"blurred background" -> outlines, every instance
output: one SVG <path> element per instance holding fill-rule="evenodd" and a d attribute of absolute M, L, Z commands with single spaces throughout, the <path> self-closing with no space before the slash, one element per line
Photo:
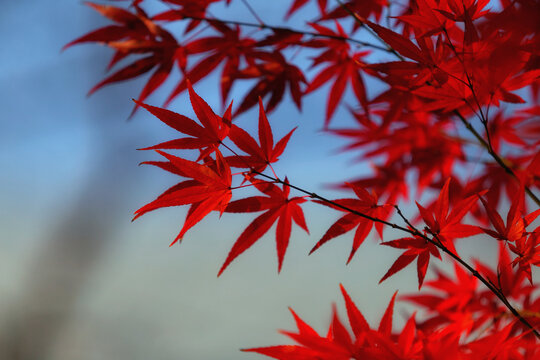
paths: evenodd
<path fill-rule="evenodd" d="M 215 276 L 235 240 L 254 216 L 225 214 L 221 219 L 212 214 L 190 231 L 180 246 L 167 247 L 181 227 L 187 209 L 171 208 L 155 211 L 131 223 L 132 213 L 176 182 L 175 177 L 156 168 L 137 166 L 141 161 L 158 159 L 154 154 L 135 150 L 175 137 L 175 132 L 142 110 L 127 122 L 132 103 L 130 99 L 137 96 L 146 78 L 106 87 L 87 99 L 85 93 L 102 78 L 111 53 L 107 48 L 94 45 L 76 46 L 61 53 L 62 45 L 107 22 L 80 2 L 68 0 L 46 1 L 3 1 L 0 16 L 0 36 L 3 54 L 0 58 L 0 199 L 2 206 L 0 224 L 0 359 L 15 360 L 181 359 L 186 360 L 223 359 L 259 359 L 264 357 L 238 351 L 242 348 L 289 343 L 276 329 L 295 329 L 289 306 L 320 332 L 327 332 L 333 301 L 343 310 L 338 284 L 342 282 L 372 325 L 376 326 L 394 290 L 407 293 L 417 289 L 416 268 L 411 266 L 379 286 L 378 282 L 400 252 L 378 246 L 371 235 L 349 265 L 345 266 L 353 235 L 339 237 L 308 257 L 308 252 L 339 215 L 311 204 L 304 208 L 311 236 L 294 229 L 282 272 L 278 276 L 273 229 L 251 249 L 236 259 L 219 279 Z M 357 176 L 369 170 L 353 161 L 353 155 L 337 155 L 341 142 L 319 131 L 323 123 L 326 90 L 304 98 L 302 114 L 288 100 L 269 116 L 279 138 L 296 125 L 300 126 L 275 171 L 307 189 L 337 197 L 323 185 Z M 216 78 L 209 78 L 194 87 L 216 110 L 220 110 Z M 282 21 L 283 8 L 264 2 L 254 7 L 270 21 Z M 170 108 L 188 116 L 193 114 L 186 93 L 175 100 Z M 159 106 L 174 86 L 171 81 L 147 101 Z M 257 109 L 243 115 L 242 124 L 256 124 Z M 395 317 L 398 325 L 408 309 L 401 304 Z M 240 7 L 236 19 L 246 19 L 251 15 Z M 350 116 L 343 105 L 335 118 Z M 236 86 L 234 96 L 243 92 Z"/>

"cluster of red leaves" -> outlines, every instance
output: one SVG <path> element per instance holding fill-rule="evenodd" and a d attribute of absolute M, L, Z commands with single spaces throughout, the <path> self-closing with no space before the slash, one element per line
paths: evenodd
<path fill-rule="evenodd" d="M 383 238 L 383 222 L 374 222 L 368 217 L 384 220 L 390 216 L 389 204 L 378 204 L 378 200 L 376 194 L 371 194 L 362 188 L 351 184 L 350 186 L 359 199 L 339 199 L 333 200 L 333 204 L 322 201 L 317 202 L 334 208 L 337 210 L 348 212 L 331 226 L 313 248 L 310 253 L 312 253 L 325 243 L 334 238 L 350 231 L 356 227 L 352 248 L 347 263 L 349 263 L 360 246 L 369 234 L 374 224 L 378 234 L 381 239 Z M 360 216 L 356 213 L 351 213 L 350 209 L 367 216 Z M 343 206 L 337 208 L 334 204 Z"/>
<path fill-rule="evenodd" d="M 111 20 L 117 24 L 103 27 L 89 33 L 65 45 L 64 49 L 76 44 L 91 42 L 103 43 L 112 48 L 115 52 L 108 66 L 108 70 L 122 60 L 134 54 L 138 59 L 109 76 L 97 84 L 89 91 L 88 95 L 109 84 L 134 78 L 146 73 L 156 68 L 148 80 L 139 96 L 139 100 L 143 101 L 165 82 L 176 62 L 183 69 L 186 65 L 186 59 L 180 46 L 172 34 L 157 24 L 136 4 L 134 13 L 121 8 L 108 5 L 101 5 L 93 3 L 86 3 L 105 17 Z M 145 57 L 140 58 L 141 54 Z"/>
<path fill-rule="evenodd" d="M 216 115 L 206 102 L 195 92 L 188 80 L 187 85 L 192 106 L 201 125 L 187 117 L 165 109 L 152 106 L 136 101 L 141 106 L 172 128 L 187 136 L 161 143 L 140 150 L 156 150 L 168 161 L 149 161 L 143 163 L 157 166 L 176 175 L 189 179 L 172 186 L 153 201 L 137 210 L 134 219 L 148 212 L 164 207 L 190 205 L 185 222 L 180 232 L 171 245 L 182 239 L 186 232 L 212 211 L 236 213 L 246 213 L 266 211 L 253 220 L 238 238 L 218 274 L 218 277 L 235 258 L 250 247 L 259 239 L 277 222 L 276 233 L 276 240 L 278 259 L 278 271 L 280 271 L 290 238 L 293 221 L 307 232 L 308 230 L 300 204 L 306 201 L 303 197 L 291 197 L 287 179 L 283 181 L 276 180 L 272 182 L 256 179 L 255 175 L 265 170 L 268 165 L 277 161 L 285 149 L 294 129 L 275 144 L 272 131 L 261 101 L 259 99 L 259 144 L 245 131 L 231 122 L 231 106 L 222 117 Z M 266 196 L 255 196 L 231 201 L 233 177 L 230 166 L 247 169 L 233 178 L 241 178 L 243 182 L 247 181 Z M 187 160 L 156 149 L 187 149 L 198 150 L 199 154 L 196 161 Z M 223 147 L 233 150 L 223 141 L 228 139 L 240 150 L 227 158 L 222 155 Z M 283 188 L 276 187 L 275 182 L 282 182 Z"/>
<path fill-rule="evenodd" d="M 207 17 L 208 8 L 225 1 L 162 1 L 169 9 L 149 17 L 141 8 L 143 1 L 132 1 L 132 11 L 117 7 L 87 3 L 116 24 L 103 27 L 73 41 L 66 46 L 87 42 L 101 42 L 116 50 L 108 68 L 131 55 L 139 58 L 98 83 L 90 93 L 105 85 L 139 76 L 156 68 L 139 96 L 141 102 L 165 82 L 175 63 L 183 76 L 167 99 L 166 104 L 187 89 L 187 80 L 196 83 L 221 67 L 220 84 L 222 102 L 226 101 L 234 82 L 249 79 L 254 85 L 246 94 L 235 113 L 240 113 L 256 105 L 259 97 L 268 99 L 265 110 L 270 111 L 280 103 L 288 86 L 296 106 L 301 107 L 302 97 L 311 93 L 326 83 L 331 83 L 325 119 L 327 128 L 349 85 L 362 109 L 353 113 L 358 122 L 354 128 L 329 130 L 334 134 L 345 137 L 352 142 L 346 149 L 360 151 L 362 160 L 371 160 L 375 169 L 372 176 L 349 181 L 360 186 L 374 189 L 379 196 L 392 203 L 408 195 L 405 179 L 413 172 L 416 176 L 420 191 L 431 187 L 441 190 L 444 179 L 454 175 L 455 168 L 473 160 L 465 156 L 468 139 L 459 135 L 456 125 L 455 111 L 465 117 L 479 116 L 488 126 L 490 145 L 498 153 L 503 143 L 520 150 L 519 157 L 510 151 L 505 155 L 507 166 L 519 176 L 525 186 L 538 188 L 540 181 L 533 158 L 539 158 L 538 143 L 538 105 L 521 110 L 521 115 L 508 116 L 502 110 L 489 118 L 489 106 L 500 106 L 501 102 L 524 103 L 524 99 L 514 91 L 529 86 L 536 101 L 540 73 L 537 50 L 540 43 L 537 33 L 538 6 L 533 0 L 503 1 L 501 11 L 486 10 L 487 1 L 415 0 L 401 5 L 397 19 L 404 26 L 401 34 L 366 19 L 371 16 L 378 20 L 389 4 L 385 0 L 349 1 L 337 5 L 318 0 L 320 17 L 309 23 L 311 32 L 267 26 L 248 36 L 241 35 L 241 23 L 228 23 Z M 475 176 L 468 181 L 466 193 L 473 194 L 488 188 L 487 202 L 496 208 L 503 192 L 514 193 L 517 187 L 511 178 L 499 173 L 504 171 L 495 161 L 487 160 L 487 164 L 475 168 Z M 336 20 L 349 20 L 353 14 L 356 19 L 353 30 L 368 28 L 390 47 L 399 60 L 366 64 L 363 59 L 370 51 L 356 49 L 346 40 L 351 37 Z M 305 70 L 286 60 L 286 50 L 300 48 L 310 49 L 318 53 L 312 60 L 312 67 L 321 67 L 311 80 L 306 80 Z M 376 77 L 389 88 L 370 100 L 363 81 L 364 76 Z M 186 39 L 177 39 L 163 27 L 170 23 L 186 20 Z M 308 4 L 307 0 L 298 0 L 291 3 L 289 16 Z M 334 30 L 324 24 L 333 21 Z"/>
<path fill-rule="evenodd" d="M 540 356 L 540 349 L 529 336 L 515 330 L 520 326 L 514 322 L 508 322 L 506 313 L 495 308 L 490 309 L 490 304 L 471 303 L 478 298 L 475 280 L 457 268 L 457 277 L 455 281 L 439 273 L 439 278 L 430 282 L 430 286 L 446 293 L 445 297 L 430 296 L 410 297 L 410 300 L 437 312 L 436 316 L 423 323 L 418 323 L 415 313 L 408 317 L 401 331 L 393 331 L 393 313 L 396 294 L 392 297 L 377 328 L 371 328 L 342 285 L 341 290 L 345 303 L 348 320 L 352 334 L 340 319 L 335 308 L 330 326 L 325 335 L 321 336 L 291 309 L 297 328 L 297 332 L 281 331 L 298 345 L 284 345 L 246 349 L 242 351 L 259 353 L 280 360 L 292 360 L 309 359 L 332 360 L 368 359 L 373 360 L 417 360 L 520 359 L 534 359 Z M 472 318 L 475 314 L 484 310 L 488 312 L 484 320 L 491 320 L 496 313 L 496 331 L 487 331 L 471 326 L 480 324 Z M 531 289 L 521 289 L 527 298 Z M 436 327 L 440 324 L 449 324 L 445 327 Z M 452 316 L 460 318 L 448 318 L 447 315 Z M 540 304 L 535 304 L 536 309 Z"/>
<path fill-rule="evenodd" d="M 540 187 L 540 116 L 539 93 L 540 64 L 538 26 L 540 6 L 536 0 L 501 0 L 497 7 L 484 0 L 404 0 L 397 9 L 385 0 L 351 0 L 331 5 L 325 0 L 311 1 L 320 13 L 301 30 L 264 24 L 221 20 L 208 16 L 210 6 L 229 5 L 230 0 L 160 0 L 168 9 L 150 17 L 142 8 L 143 0 L 133 0 L 129 9 L 87 3 L 114 23 L 72 41 L 65 47 L 86 42 L 104 43 L 115 51 L 109 69 L 129 56 L 138 58 L 97 84 L 90 93 L 108 84 L 133 78 L 153 70 L 136 103 L 180 133 L 181 137 L 142 149 L 158 151 L 166 161 L 145 161 L 184 179 L 135 212 L 135 218 L 162 207 L 189 205 L 186 219 L 173 244 L 183 238 L 187 231 L 212 212 L 243 213 L 261 212 L 237 238 L 218 274 L 276 225 L 276 244 L 279 272 L 290 240 L 293 222 L 308 232 L 301 205 L 310 200 L 343 213 L 314 246 L 312 252 L 331 240 L 355 229 L 349 263 L 374 226 L 383 245 L 402 251 L 380 281 L 386 280 L 416 260 L 418 283 L 439 292 L 406 297 L 426 310 L 427 316 L 418 322 L 413 314 L 400 333 L 392 333 L 392 300 L 377 330 L 371 329 L 343 289 L 353 337 L 335 314 L 327 336 L 323 338 L 295 315 L 299 333 L 286 333 L 300 345 L 250 349 L 278 359 L 473 359 L 531 359 L 540 354 L 530 329 L 539 327 L 540 300 L 536 298 L 532 268 L 540 266 L 540 228 L 532 225 L 540 213 L 540 201 L 534 194 Z M 360 160 L 372 164 L 372 173 L 335 185 L 339 188 L 354 192 L 355 198 L 326 199 L 279 178 L 271 167 L 283 153 L 294 129 L 276 143 L 266 114 L 283 101 L 286 90 L 299 110 L 304 96 L 325 88 L 328 92 L 323 130 L 349 142 L 342 150 L 358 152 Z M 222 104 L 226 103 L 234 83 L 245 79 L 251 86 L 233 113 L 232 105 L 219 117 L 191 87 L 218 70 Z M 142 102 L 167 80 L 175 64 L 182 75 L 165 103 L 187 90 L 199 123 L 185 116 Z M 459 252 L 455 240 L 476 235 L 484 236 L 500 249 L 496 270 L 477 260 L 470 267 Z M 431 257 L 441 259 L 444 252 L 468 270 L 456 266 L 456 280 L 437 271 L 437 278 L 425 281 Z M 259 105 L 258 140 L 233 122 L 233 116 Z M 355 123 L 343 128 L 332 127 L 339 106 L 350 88 L 353 104 L 349 108 Z M 409 199 L 411 182 L 415 183 L 418 215 L 409 222 L 394 204 Z M 382 241 L 385 225 L 407 232 L 404 238 Z M 233 200 L 233 191 L 249 186 L 263 194 Z M 185 24 L 183 37 L 175 38 L 167 29 L 173 21 Z M 310 0 L 294 0 L 285 17 L 295 16 Z M 301 49 L 312 55 L 310 68 L 301 68 L 307 61 L 294 63 Z M 196 153 L 194 161 L 162 151 L 191 150 Z M 504 222 L 499 210 L 506 195 L 511 205 Z M 378 94 L 367 89 L 367 80 L 385 85 Z M 395 206 L 405 226 L 390 222 Z M 378 41 L 378 45 L 357 40 L 357 33 Z M 291 186 L 307 196 L 290 196 Z M 369 63 L 375 49 L 381 55 Z M 234 175 L 230 167 L 242 170 Z M 470 213 L 475 224 L 465 217 Z"/>
<path fill-rule="evenodd" d="M 427 282 L 426 287 L 436 291 L 432 293 L 427 292 L 420 294 L 408 295 L 402 298 L 424 308 L 428 315 L 418 326 L 425 331 L 430 331 L 441 328 L 469 336 L 477 331 L 488 332 L 498 332 L 510 322 L 515 320 L 504 305 L 497 299 L 493 293 L 480 285 L 478 279 L 455 264 L 455 278 L 450 277 L 439 270 L 435 279 Z M 523 305 L 524 308 L 520 310 L 523 317 L 536 327 L 540 324 L 539 312 L 540 308 L 540 299 L 534 297 L 534 292 L 538 287 L 528 282 L 526 273 L 517 267 L 513 267 L 510 261 L 510 255 L 506 246 L 502 244 L 499 247 L 498 270 L 494 272 L 488 265 L 476 260 L 476 267 L 489 281 L 498 286 L 506 298 Z M 527 334 L 527 329 L 519 322 L 514 322 L 511 332 L 513 334 Z M 533 336 L 528 333 L 529 340 L 533 340 Z"/>
<path fill-rule="evenodd" d="M 263 212 L 250 223 L 237 239 L 218 274 L 222 273 L 234 259 L 254 244 L 276 223 L 276 245 L 280 272 L 294 222 L 308 232 L 301 204 L 307 201 L 304 197 L 290 197 L 290 187 L 286 178 L 281 187 L 257 177 L 283 153 L 292 131 L 274 145 L 273 134 L 261 101 L 259 105 L 259 143 L 248 133 L 232 123 L 230 107 L 221 118 L 197 95 L 188 82 L 191 103 L 202 126 L 188 118 L 170 111 L 140 103 L 142 107 L 179 132 L 192 136 L 169 141 L 144 149 L 199 149 L 197 162 L 187 160 L 159 151 L 168 161 L 160 162 L 154 161 L 146 162 L 188 179 L 168 189 L 155 200 L 136 211 L 135 218 L 149 211 L 168 206 L 191 205 L 182 229 L 173 243 L 182 238 L 187 231 L 212 211 L 239 213 Z M 450 359 L 471 359 L 481 353 L 484 358 L 509 359 L 534 358 L 539 350 L 530 331 L 515 319 L 492 291 L 479 287 L 477 278 L 455 265 L 456 279 L 452 279 L 438 271 L 436 280 L 429 280 L 426 285 L 442 294 L 409 295 L 406 299 L 426 309 L 427 318 L 418 322 L 415 316 L 410 317 L 400 333 L 392 333 L 393 297 L 377 330 L 371 329 L 343 288 L 344 295 L 353 337 L 346 329 L 335 312 L 330 329 L 326 336 L 320 336 L 294 313 L 299 333 L 284 332 L 299 344 L 248 349 L 278 359 L 436 359 L 444 349 Z M 417 259 L 419 287 L 423 284 L 431 255 L 441 259 L 439 248 L 457 254 L 454 239 L 484 233 L 500 241 L 500 254 L 497 271 L 477 260 L 475 267 L 504 297 L 522 305 L 521 316 L 534 326 L 540 325 L 540 299 L 534 299 L 535 286 L 532 282 L 531 267 L 540 265 L 539 228 L 529 232 L 527 228 L 540 214 L 540 209 L 526 215 L 519 195 L 508 213 L 506 225 L 498 213 L 481 197 L 486 191 L 456 201 L 450 206 L 450 177 L 445 183 L 436 201 L 427 209 L 417 203 L 421 218 L 425 224 L 424 232 L 411 237 L 388 241 L 381 244 L 404 250 L 380 281 L 384 281 Z M 377 196 L 354 184 L 347 184 L 358 197 L 316 202 L 347 213 L 331 226 L 315 246 L 312 252 L 328 241 L 356 228 L 349 262 L 374 225 L 382 239 L 383 222 L 390 214 L 389 204 L 379 204 Z M 232 178 L 230 166 L 247 169 L 241 176 L 242 182 L 248 181 L 265 196 L 254 196 L 232 201 Z M 493 229 L 465 224 L 461 221 L 478 201 L 482 201 Z M 240 155 L 225 143 L 228 138 L 244 154 Z M 223 147 L 234 154 L 226 158 L 220 153 Z M 509 249 L 516 255 L 512 261 Z"/>

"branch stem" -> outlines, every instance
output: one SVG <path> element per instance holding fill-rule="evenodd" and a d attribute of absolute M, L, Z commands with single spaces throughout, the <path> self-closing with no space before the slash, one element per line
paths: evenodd
<path fill-rule="evenodd" d="M 470 133 L 474 135 L 479 142 L 488 152 L 493 159 L 511 176 L 517 179 L 517 176 L 513 170 L 508 166 L 503 158 L 495 152 L 488 142 L 483 138 L 458 110 L 454 110 L 453 114 L 454 113 L 460 120 Z M 531 191 L 529 187 L 525 186 L 524 185 L 524 189 L 528 196 L 540 207 L 540 199 Z"/>
<path fill-rule="evenodd" d="M 217 22 L 227 24 L 271 30 L 275 32 L 279 31 L 286 32 L 308 36 L 333 39 L 349 42 L 368 47 L 388 52 L 388 48 L 356 39 L 337 35 L 322 34 L 315 32 L 301 30 L 288 27 L 270 25 L 262 23 L 253 23 L 242 21 L 228 20 L 206 17 L 195 16 L 180 14 L 183 19 L 189 19 L 210 22 Z"/>

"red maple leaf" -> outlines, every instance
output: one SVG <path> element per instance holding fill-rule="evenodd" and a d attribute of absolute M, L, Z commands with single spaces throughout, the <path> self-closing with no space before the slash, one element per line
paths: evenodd
<path fill-rule="evenodd" d="M 514 244 L 508 243 L 510 250 L 518 256 L 511 262 L 513 266 L 519 265 L 519 269 L 525 272 L 530 283 L 533 284 L 532 277 L 531 265 L 539 267 L 540 265 L 540 227 L 538 227 L 528 235 L 516 240 Z"/>
<path fill-rule="evenodd" d="M 421 345 L 417 336 L 414 315 L 410 317 L 399 334 L 394 334 L 392 330 L 395 299 L 397 292 L 393 296 L 386 309 L 377 329 L 371 329 L 369 325 L 342 285 L 340 285 L 342 294 L 345 301 L 349 324 L 352 330 L 352 336 L 340 319 L 334 305 L 332 320 L 326 336 L 322 336 L 306 323 L 291 309 L 294 318 L 299 332 L 279 331 L 294 340 L 298 345 L 283 345 L 245 349 L 242 351 L 254 352 L 266 355 L 281 360 L 346 360 L 353 359 L 394 360 L 415 359 L 420 358 Z"/>
<path fill-rule="evenodd" d="M 349 0 L 347 1 L 341 2 L 333 9 L 329 11 L 319 20 L 325 20 L 347 18 L 351 16 L 351 12 L 364 18 L 368 18 L 372 15 L 378 20 L 382 14 L 383 10 L 388 4 L 388 0 Z M 353 32 L 361 25 L 359 23 L 354 23 Z"/>
<path fill-rule="evenodd" d="M 366 112 L 368 106 L 365 87 L 362 78 L 360 70 L 362 65 L 360 59 L 369 54 L 369 51 L 364 51 L 351 53 L 350 44 L 335 38 L 348 38 L 342 27 L 336 21 L 337 32 L 318 24 L 309 24 L 319 33 L 328 36 L 328 39 L 315 39 L 307 42 L 303 45 L 308 47 L 325 49 L 322 53 L 313 59 L 312 68 L 322 64 L 326 65 L 310 82 L 304 93 L 307 94 L 312 92 L 333 79 L 333 83 L 328 98 L 324 126 L 328 127 L 331 119 L 343 95 L 348 82 L 352 87 L 354 93 Z"/>
<path fill-rule="evenodd" d="M 373 226 L 374 221 L 344 209 L 325 202 L 318 202 L 338 210 L 347 212 L 348 213 L 336 221 L 326 232 L 313 248 L 310 252 L 310 254 L 317 250 L 323 244 L 336 237 L 344 234 L 356 228 L 351 251 L 347 261 L 347 265 L 351 261 L 355 253 L 369 234 Z M 350 198 L 333 200 L 334 203 L 359 212 L 365 215 L 383 220 L 387 218 L 390 212 L 389 205 L 378 205 L 378 198 L 375 193 L 371 194 L 361 187 L 353 184 L 347 184 L 351 187 L 359 199 L 354 199 Z M 382 223 L 376 221 L 375 227 L 382 240 L 383 227 Z"/>
<path fill-rule="evenodd" d="M 522 336 L 513 336 L 512 331 L 515 325 L 511 323 L 505 326 L 501 329 L 468 344 L 467 345 L 467 349 L 476 357 L 486 359 L 524 359 L 528 358 L 532 359 L 535 357 L 524 357 L 522 353 L 523 349 L 521 348 L 522 342 Z"/>
<path fill-rule="evenodd" d="M 307 4 L 311 0 L 294 0 L 294 1 L 291 5 L 285 16 L 285 19 L 287 19 L 294 13 Z M 327 0 L 317 0 L 318 7 L 321 14 L 325 14 L 325 12 L 327 5 Z"/>
<path fill-rule="evenodd" d="M 439 270 L 436 270 L 437 276 L 434 280 L 426 281 L 425 286 L 436 291 L 435 293 L 426 293 L 415 295 L 402 296 L 401 298 L 408 301 L 425 308 L 429 311 L 430 316 L 418 325 L 423 331 L 430 332 L 442 328 L 460 334 L 463 332 L 469 333 L 494 317 L 494 315 L 491 309 L 482 316 L 473 319 L 473 314 L 479 309 L 485 309 L 490 307 L 483 305 L 484 301 L 483 296 L 478 289 L 478 279 L 466 272 L 455 262 L 454 267 L 456 278 L 454 279 Z"/>
<path fill-rule="evenodd" d="M 306 82 L 303 72 L 296 66 L 288 62 L 280 51 L 277 49 L 271 52 L 265 52 L 261 51 L 253 52 L 247 60 L 249 65 L 232 76 L 236 79 L 258 79 L 256 83 L 248 92 L 245 96 L 236 112 L 236 115 L 246 111 L 253 106 L 257 104 L 259 97 L 264 98 L 268 95 L 271 95 L 265 107 L 267 112 L 271 112 L 281 101 L 287 87 L 288 87 L 293 101 L 298 109 L 301 109 L 302 92 L 300 86 Z"/>
<path fill-rule="evenodd" d="M 194 40 L 186 44 L 184 48 L 186 53 L 190 55 L 205 53 L 204 58 L 185 72 L 184 78 L 178 84 L 166 100 L 164 106 L 168 105 L 175 97 L 187 89 L 187 85 L 188 79 L 194 84 L 206 77 L 221 64 L 224 63 L 221 77 L 220 86 L 222 102 L 225 103 L 233 83 L 234 77 L 239 70 L 240 65 L 254 50 L 255 40 L 248 37 L 242 37 L 239 26 L 233 28 L 221 23 L 212 21 L 208 23 L 220 34 L 216 36 L 210 36 Z"/>
<path fill-rule="evenodd" d="M 443 187 L 436 202 L 433 204 L 433 211 L 429 211 L 416 202 L 418 208 L 421 216 L 427 227 L 430 233 L 434 235 L 442 244 L 455 254 L 456 252 L 452 239 L 461 238 L 479 234 L 481 231 L 477 226 L 461 224 L 462 219 L 469 211 L 477 201 L 477 195 L 470 196 L 457 202 L 449 213 L 449 187 L 451 178 L 448 178 Z"/>
<path fill-rule="evenodd" d="M 217 150 L 222 141 L 229 134 L 231 123 L 231 111 L 232 103 L 226 111 L 223 117 L 216 115 L 209 106 L 193 89 L 189 81 L 187 82 L 191 103 L 197 117 L 203 126 L 200 125 L 193 120 L 187 117 L 165 109 L 148 105 L 134 100 L 139 105 L 143 107 L 159 119 L 169 126 L 180 132 L 191 136 L 168 141 L 152 146 L 140 149 L 142 150 L 161 149 L 201 149 L 200 159 Z"/>
<path fill-rule="evenodd" d="M 135 4 L 136 13 L 132 13 L 124 9 L 108 5 L 101 5 L 88 2 L 86 4 L 93 8 L 105 17 L 117 23 L 119 25 L 111 25 L 100 28 L 80 37 L 65 45 L 64 49 L 76 44 L 91 42 L 104 43 L 116 51 L 108 67 L 109 70 L 119 61 L 131 55 L 136 55 L 138 59 L 110 75 L 93 87 L 88 93 L 89 96 L 105 85 L 134 78 L 152 70 L 156 69 L 147 81 L 138 98 L 139 101 L 143 101 L 165 82 L 169 75 L 175 61 L 184 61 L 180 46 L 174 37 L 166 30 L 156 24 Z M 138 105 L 133 108 L 132 116 Z M 140 54 L 146 54 L 142 59 Z"/>
<path fill-rule="evenodd" d="M 186 28 L 184 33 L 187 33 L 195 29 L 201 22 L 200 18 L 204 18 L 208 7 L 213 3 L 223 1 L 221 0 L 161 0 L 164 2 L 174 5 L 179 6 L 179 8 L 172 8 L 154 16 L 154 20 L 164 20 L 169 21 L 180 20 L 191 17 L 196 17 L 192 19 Z M 228 4 L 231 0 L 226 0 Z"/>
<path fill-rule="evenodd" d="M 429 260 L 431 255 L 441 259 L 438 248 L 427 240 L 420 237 L 408 237 L 381 243 L 383 245 L 407 250 L 397 258 L 385 275 L 381 279 L 378 283 L 381 283 L 389 277 L 403 269 L 417 258 L 417 273 L 419 285 L 419 290 L 422 286 L 429 263 Z"/>
<path fill-rule="evenodd" d="M 523 212 L 523 194 L 524 190 L 522 187 L 519 192 L 512 198 L 512 204 L 507 214 L 506 225 L 499 213 L 487 202 L 481 197 L 479 197 L 486 210 L 489 219 L 495 230 L 479 227 L 478 228 L 497 240 L 505 240 L 511 242 L 518 241 L 527 235 L 525 229 L 530 224 L 540 215 L 540 208 L 524 217 Z"/>
<path fill-rule="evenodd" d="M 252 179 L 252 185 L 267 196 L 255 196 L 233 201 L 226 207 L 225 212 L 242 213 L 265 211 L 251 222 L 238 238 L 229 253 L 218 274 L 219 277 L 223 272 L 234 259 L 249 248 L 268 231 L 277 220 L 276 235 L 276 245 L 278 261 L 278 272 L 280 272 L 291 234 L 292 224 L 293 221 L 303 229 L 309 233 L 300 204 L 307 200 L 302 197 L 297 197 L 289 198 L 290 187 L 286 178 L 282 189 L 270 182 L 262 182 L 256 179 Z"/>
<path fill-rule="evenodd" d="M 290 138 L 296 128 L 292 130 L 274 145 L 273 133 L 270 125 L 265 113 L 261 98 L 259 98 L 259 113 L 258 134 L 260 145 L 244 130 L 233 123 L 228 137 L 243 151 L 248 154 L 247 156 L 241 155 L 227 157 L 228 163 L 234 167 L 244 168 L 248 167 L 256 171 L 261 172 L 269 165 L 277 161 L 285 149 Z"/>
<path fill-rule="evenodd" d="M 171 246 L 182 238 L 187 231 L 212 211 L 217 210 L 223 213 L 232 196 L 231 189 L 231 174 L 230 169 L 220 153 L 216 150 L 216 159 L 215 166 L 204 165 L 168 154 L 158 150 L 157 152 L 168 159 L 170 163 L 169 166 L 176 168 L 175 172 L 192 179 L 179 183 L 162 193 L 158 198 L 135 211 L 135 215 L 134 220 L 148 212 L 164 207 L 177 206 L 191 204 L 190 208 L 183 226 L 180 232 L 170 245 Z"/>
<path fill-rule="evenodd" d="M 507 298 L 511 298 L 517 300 L 522 298 L 522 297 L 531 295 L 531 292 L 535 290 L 537 286 L 531 283 L 527 284 L 525 280 L 530 276 L 522 267 L 513 267 L 508 246 L 503 242 L 498 242 L 499 252 L 496 270 L 494 270 L 489 266 L 480 261 L 476 260 L 475 264 L 479 272 L 500 290 Z M 502 312 L 506 310 L 499 302 L 497 305 Z"/>

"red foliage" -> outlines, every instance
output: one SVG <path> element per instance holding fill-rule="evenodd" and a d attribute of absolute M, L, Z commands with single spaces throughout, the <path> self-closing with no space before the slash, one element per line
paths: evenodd
<path fill-rule="evenodd" d="M 532 225 L 540 214 L 540 178 L 539 31 L 540 5 L 534 0 L 501 1 L 496 7 L 485 0 L 404 0 L 397 9 L 385 0 L 350 0 L 335 5 L 323 0 L 292 0 L 284 18 L 297 17 L 306 6 L 315 6 L 319 17 L 301 29 L 264 24 L 254 12 L 258 24 L 208 17 L 210 7 L 229 1 L 209 0 L 187 1 L 160 0 L 169 10 L 148 17 L 140 0 L 133 0 L 129 8 L 88 4 L 114 23 L 89 33 L 64 46 L 97 41 L 115 50 L 109 68 L 129 57 L 137 58 L 96 85 L 90 93 L 108 84 L 134 78 L 155 69 L 135 102 L 184 136 L 142 149 L 195 150 L 192 155 L 182 151 L 182 158 L 158 150 L 167 160 L 145 162 L 185 178 L 136 212 L 135 218 L 161 207 L 190 205 L 185 222 L 174 243 L 210 212 L 260 213 L 237 238 L 218 275 L 276 224 L 277 270 L 281 270 L 294 222 L 308 232 L 301 204 L 321 204 L 343 213 L 311 250 L 356 228 L 349 263 L 374 226 L 382 240 L 383 229 L 388 226 L 405 233 L 405 237 L 380 243 L 403 251 L 382 277 L 381 283 L 416 260 L 419 286 L 429 291 L 401 297 L 419 307 L 422 313 L 409 316 L 400 332 L 392 329 L 395 294 L 376 330 L 371 328 L 342 286 L 351 333 L 335 312 L 328 333 L 322 337 L 293 312 L 299 332 L 282 332 L 298 344 L 246 349 L 278 359 L 531 359 L 539 357 L 540 300 L 537 295 L 533 268 L 540 266 L 540 227 Z M 342 150 L 358 152 L 360 161 L 370 161 L 373 171 L 352 180 L 337 182 L 336 188 L 354 192 L 356 198 L 327 199 L 277 175 L 272 166 L 284 152 L 294 129 L 276 143 L 266 114 L 282 103 L 286 91 L 300 110 L 303 97 L 323 88 L 329 84 L 323 130 L 348 142 Z M 191 86 L 219 69 L 221 99 L 225 103 L 235 82 L 248 79 L 252 85 L 233 113 L 232 105 L 219 117 Z M 174 112 L 142 102 L 167 80 L 175 63 L 182 75 L 165 104 L 187 89 L 199 123 Z M 496 266 L 460 254 L 457 239 L 480 234 L 499 249 Z M 233 122 L 233 117 L 259 104 L 258 140 Z M 347 83 L 352 91 L 350 111 L 355 123 L 346 128 L 329 128 L 340 104 L 347 100 Z M 455 277 L 437 270 L 431 278 L 428 269 L 431 256 L 454 263 Z M 396 203 L 410 198 L 410 183 L 414 183 L 418 214 L 404 215 Z M 238 189 L 252 186 L 263 195 L 232 199 Z M 167 29 L 175 20 L 184 23 L 184 35 L 173 36 Z M 298 58 L 299 48 L 313 55 L 309 70 Z M 377 94 L 366 86 L 367 81 L 383 83 L 385 87 Z M 502 205 L 510 202 L 505 222 L 501 215 Z M 242 169 L 241 173 L 231 175 L 230 166 Z M 289 195 L 292 188 L 301 196 Z"/>

